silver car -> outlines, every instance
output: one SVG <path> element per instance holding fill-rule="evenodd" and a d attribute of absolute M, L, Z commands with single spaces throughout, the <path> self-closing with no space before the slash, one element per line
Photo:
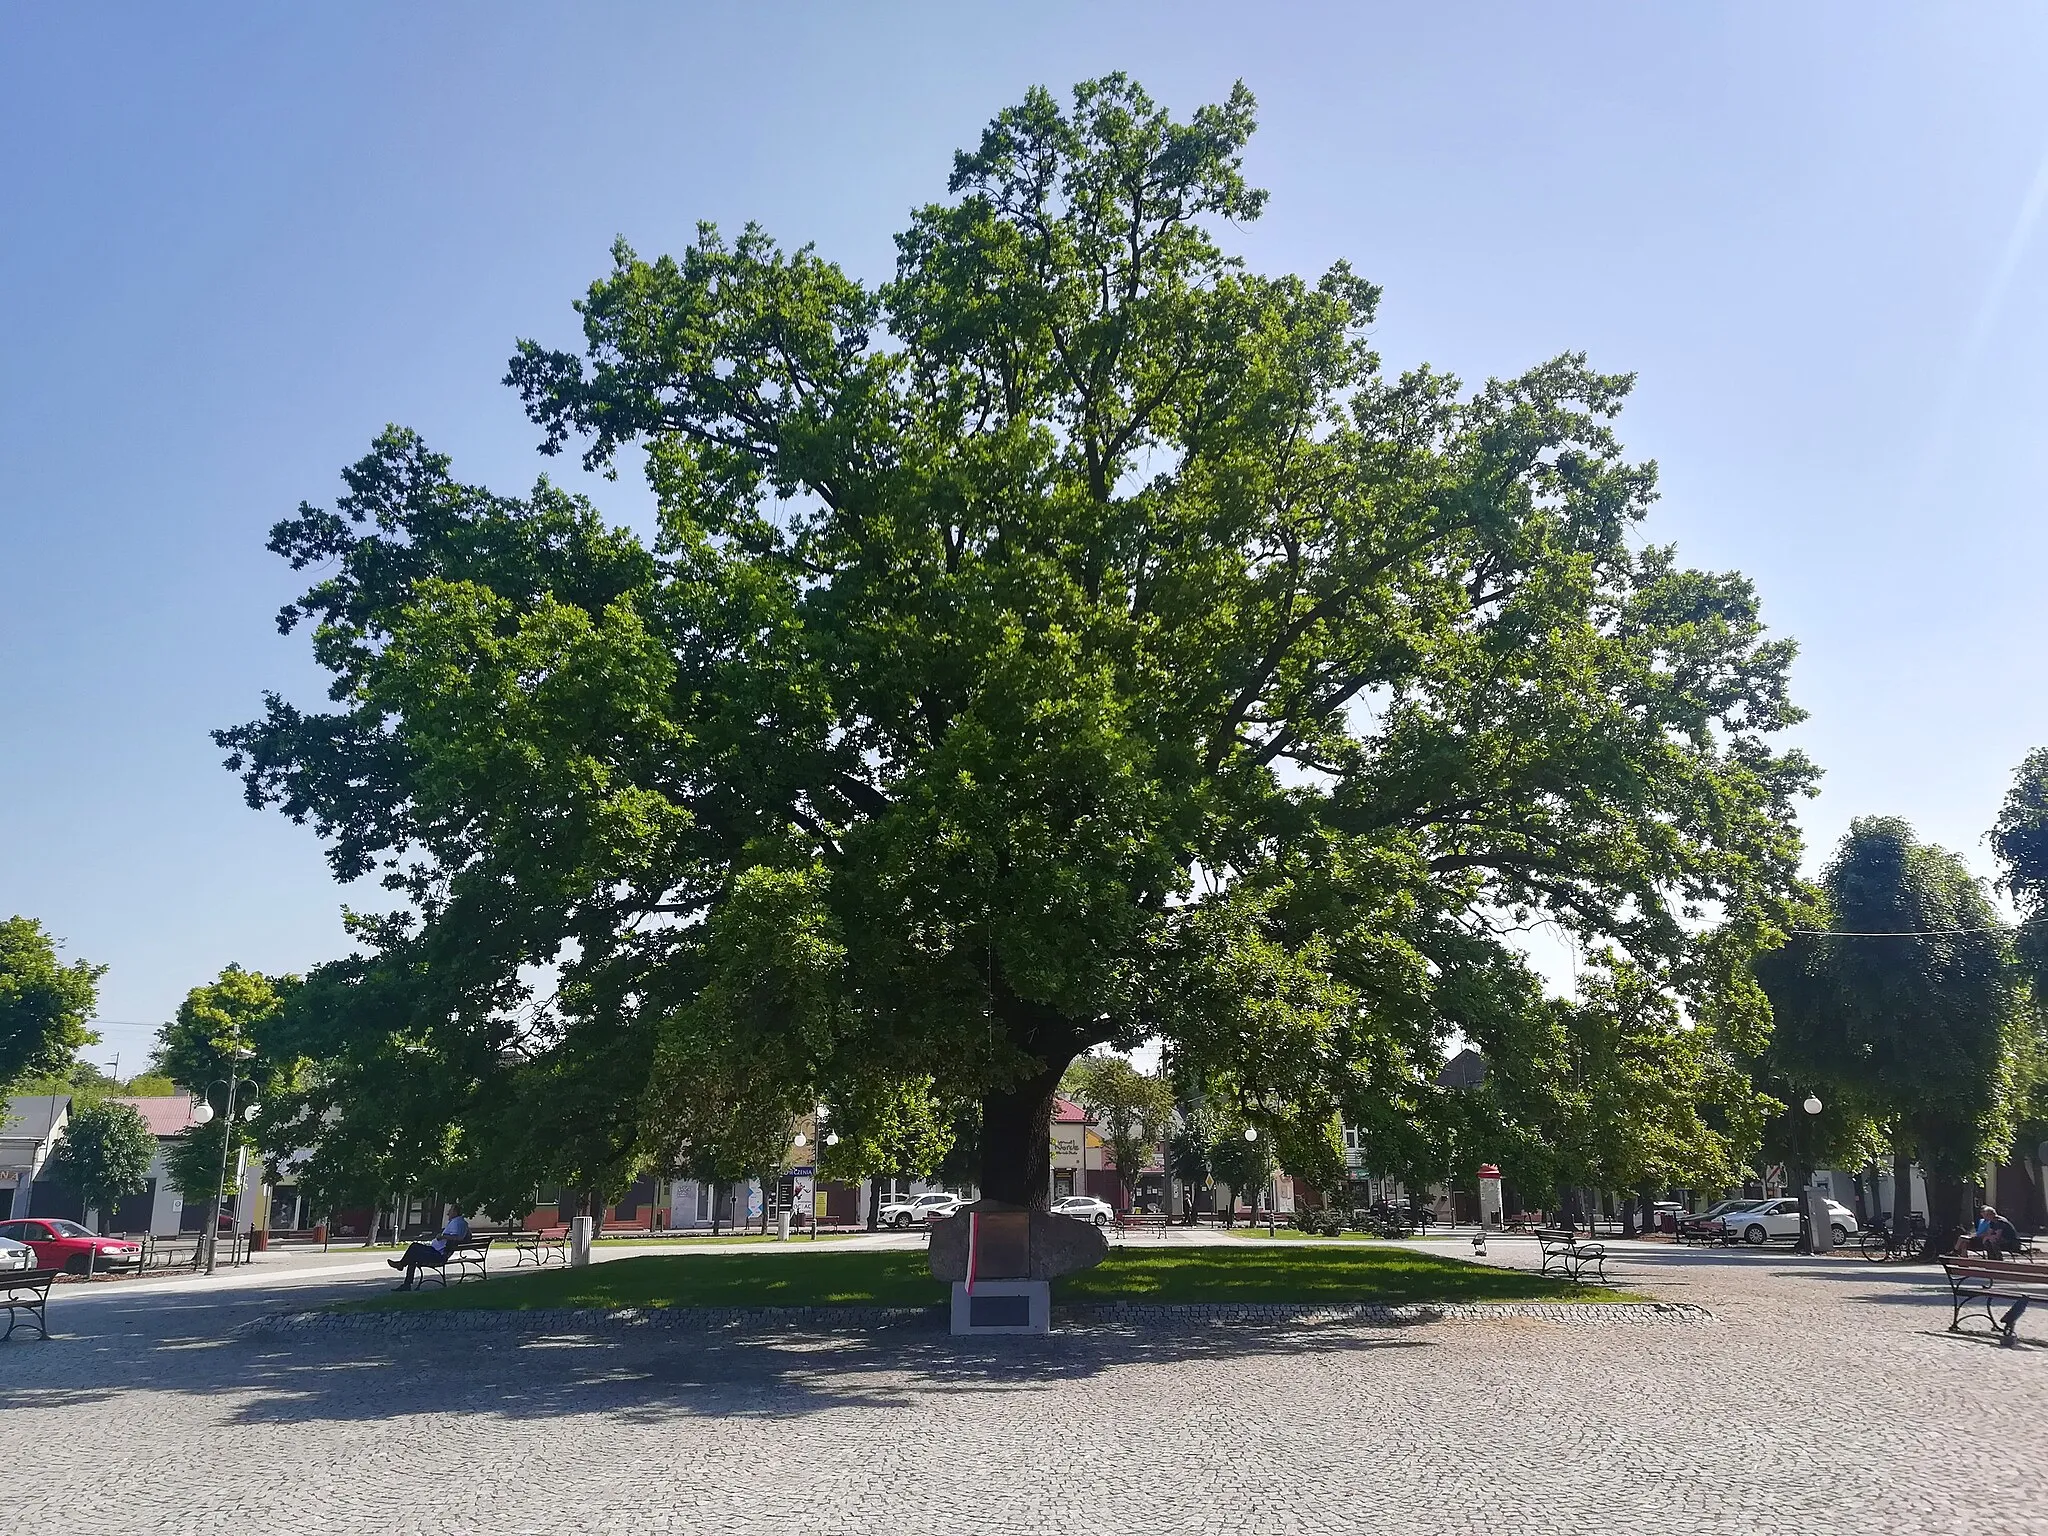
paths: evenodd
<path fill-rule="evenodd" d="M 0 1238 L 0 1273 L 27 1270 L 34 1267 L 34 1251 L 28 1245 L 8 1238 Z"/>

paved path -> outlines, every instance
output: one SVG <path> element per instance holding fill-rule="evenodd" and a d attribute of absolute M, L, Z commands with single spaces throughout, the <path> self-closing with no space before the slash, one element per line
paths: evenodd
<path fill-rule="evenodd" d="M 1449 1324 L 1395 1330 L 1206 1328 L 1181 1337 L 1092 1329 L 1045 1341 L 955 1343 L 938 1334 L 883 1334 L 822 1340 L 234 1334 L 252 1316 L 390 1282 L 314 1264 L 207 1284 L 65 1288 L 52 1303 L 60 1340 L 0 1345 L 0 1422 L 9 1428 L 8 1528 L 118 1534 L 178 1527 L 265 1532 L 679 1532 L 790 1533 L 1453 1532 L 2048 1532 L 2048 1342 L 2014 1350 L 1945 1332 L 1950 1313 L 1923 1271 L 1824 1259 L 1616 1244 L 1615 1278 L 1639 1291 L 1706 1304 L 1724 1320 L 1712 1328 Z M 1531 1260 L 1528 1244 L 1495 1241 L 1495 1262 Z M 2029 1318 L 2022 1331 L 2048 1341 L 2048 1319 Z"/>

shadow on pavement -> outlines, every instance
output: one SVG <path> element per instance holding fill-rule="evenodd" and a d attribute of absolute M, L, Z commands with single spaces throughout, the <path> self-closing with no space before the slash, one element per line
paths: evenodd
<path fill-rule="evenodd" d="M 51 1308 L 56 1338 L 47 1344 L 20 1336 L 0 1349 L 0 1413 L 94 1403 L 126 1394 L 166 1393 L 217 1399 L 224 1421 L 239 1424 L 390 1420 L 418 1415 L 493 1415 L 522 1420 L 604 1413 L 639 1422 L 706 1417 L 786 1418 L 846 1407 L 889 1407 L 935 1393 L 969 1395 L 1038 1391 L 1131 1365 L 1430 1350 L 1431 1341 L 1401 1329 L 1219 1327 L 1197 1322 L 1181 1335 L 1093 1326 L 1041 1338 L 955 1340 L 938 1329 L 916 1327 L 814 1334 L 639 1331 L 391 1333 L 247 1330 L 242 1326 L 271 1311 L 306 1310 L 348 1293 L 323 1286 L 135 1298 L 127 1307 Z"/>

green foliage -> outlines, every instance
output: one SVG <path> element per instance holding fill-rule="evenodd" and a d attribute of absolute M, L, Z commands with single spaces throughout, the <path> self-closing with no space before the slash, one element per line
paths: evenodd
<path fill-rule="evenodd" d="M 1524 1052 L 1490 1061 L 1485 1093 L 1521 1136 L 1509 1142 L 1498 1160 L 1517 1183 L 1527 1189 L 1578 1187 L 1631 1191 L 1645 1185 L 1716 1189 L 1735 1184 L 1758 1146 L 1764 1116 L 1777 1105 L 1758 1094 L 1717 1031 L 1682 1018 L 1673 999 L 1639 968 L 1609 951 L 1581 975 L 1577 999 L 1551 1001 L 1542 1013 L 1547 1029 L 1524 1036 Z"/>
<path fill-rule="evenodd" d="M 1921 841 L 1896 817 L 1855 820 L 1826 869 L 1810 927 L 1835 931 L 1800 935 L 1757 965 L 1778 1022 L 1764 1070 L 1785 1085 L 1788 1099 L 1814 1089 L 1831 1110 L 1819 1127 L 1782 1126 L 1776 1144 L 1812 1158 L 1858 1145 L 1861 1119 L 1892 1125 L 1899 1145 L 1939 1175 L 1965 1176 L 2011 1142 L 2011 1065 L 2021 1020 L 2014 984 L 2011 937 L 1980 884 L 1954 854 Z M 1804 1118 L 1795 1100 L 1783 1116 Z"/>
<path fill-rule="evenodd" d="M 24 1078 L 65 1074 L 75 1051 L 99 1038 L 86 1025 L 96 1006 L 98 980 L 106 969 L 81 960 L 65 967 L 57 959 L 57 944 L 35 920 L 16 915 L 0 923 L 0 1093 L 19 1091 L 15 1086 Z"/>
<path fill-rule="evenodd" d="M 1415 1124 L 1414 1159 L 1442 1154 L 1434 1069 L 1460 1034 L 1495 1058 L 1555 1026 L 1496 919 L 1544 917 L 1627 960 L 1714 1035 L 1759 1044 L 1768 1016 L 1748 961 L 1771 942 L 1799 860 L 1791 809 L 1813 770 L 1769 739 L 1799 717 L 1785 694 L 1792 646 L 1766 636 L 1746 580 L 1689 570 L 1639 536 L 1655 477 L 1624 458 L 1609 425 L 1630 384 L 1568 355 L 1472 391 L 1429 369 L 1385 378 L 1367 338 L 1379 292 L 1340 262 L 1315 279 L 1253 274 L 1216 239 L 1264 205 L 1240 169 L 1254 108 L 1245 90 L 1178 122 L 1120 75 L 1003 111 L 899 238 L 895 279 L 871 290 L 813 252 L 705 228 L 679 258 L 644 260 L 624 244 L 581 303 L 582 353 L 521 343 L 509 373 L 552 454 L 578 438 L 594 467 L 641 447 L 661 526 L 651 549 L 545 480 L 523 498 L 462 484 L 411 432 L 390 428 L 346 475 L 348 495 L 278 524 L 272 549 L 321 576 L 280 622 L 310 625 L 336 708 L 313 714 L 271 697 L 263 719 L 218 735 L 251 800 L 316 824 L 343 879 L 378 874 L 410 910 L 368 932 L 380 963 L 430 978 L 432 1022 L 408 1037 L 447 1081 L 465 1135 L 474 1094 L 538 1115 L 557 1102 L 597 1115 L 610 1086 L 677 1054 L 762 1106 L 929 1078 L 941 1100 L 980 1100 L 981 1186 L 1000 1199 L 1043 1200 L 1045 1099 L 1075 1056 L 1162 1035 L 1196 1078 L 1226 1077 L 1258 1115 Z M 591 1181 L 631 1162 L 631 1125 L 550 1121 L 527 1167 L 545 1166 L 556 1137 Z M 535 1096 L 485 1086 L 526 1055 L 551 1063 Z M 638 1125 L 671 1151 L 684 1137 L 650 1113 Z M 649 1100 L 695 1124 L 671 1083 Z"/>
<path fill-rule="evenodd" d="M 822 1177 L 848 1181 L 903 1175 L 929 1177 L 941 1167 L 957 1136 L 946 1106 L 935 1095 L 933 1079 L 926 1077 L 905 1083 L 878 1078 L 853 1083 L 844 1094 L 831 1100 L 829 1118 L 821 1130 L 822 1137 L 838 1136 L 836 1145 L 828 1141 L 819 1148 L 818 1166 Z"/>
<path fill-rule="evenodd" d="M 217 1116 L 207 1125 L 188 1128 L 166 1146 L 166 1166 L 173 1183 L 191 1200 L 210 1198 L 221 1185 L 225 1139 L 226 1192 L 239 1191 L 237 1171 L 243 1152 L 258 1158 L 275 1137 L 277 1098 L 292 1076 L 292 1066 L 278 1051 L 277 1030 L 296 977 L 273 978 L 230 964 L 213 983 L 191 988 L 173 1020 L 160 1028 L 152 1068 L 211 1104 Z M 229 1077 L 235 1078 L 233 1120 L 227 1120 Z M 258 1120 L 248 1118 L 249 1107 L 255 1106 Z"/>
<path fill-rule="evenodd" d="M 1231 1117 L 1219 1117 L 1215 1139 L 1210 1146 L 1209 1161 L 1218 1183 L 1229 1187 L 1233 1201 L 1241 1199 L 1256 1208 L 1267 1198 L 1266 1190 L 1275 1170 L 1271 1138 L 1262 1130 L 1256 1139 L 1246 1139 L 1246 1129 L 1255 1129 Z"/>
<path fill-rule="evenodd" d="M 1138 1176 L 1160 1145 L 1175 1108 L 1172 1089 L 1164 1079 L 1140 1071 L 1121 1055 L 1089 1055 L 1072 1064 L 1061 1087 L 1091 1111 L 1116 1169 L 1127 1206 L 1133 1198 Z"/>
<path fill-rule="evenodd" d="M 130 1106 L 104 1101 L 72 1107 L 64 1134 L 50 1160 L 49 1175 L 82 1197 L 85 1207 L 97 1212 L 103 1225 L 123 1197 L 146 1189 L 158 1143 L 141 1114 Z"/>
<path fill-rule="evenodd" d="M 2004 874 L 2002 883 L 2020 908 L 2022 920 L 2016 941 L 2037 997 L 2048 996 L 2048 747 L 2030 752 L 2018 768 L 1997 821 L 1989 835 Z"/>
<path fill-rule="evenodd" d="M 1165 1154 L 1168 1171 L 1182 1189 L 1184 1208 L 1191 1214 L 1194 1209 L 1195 1192 L 1212 1179 L 1211 1149 L 1217 1134 L 1216 1116 L 1205 1096 L 1196 1094 L 1181 1098 L 1176 1120 L 1168 1135 Z"/>

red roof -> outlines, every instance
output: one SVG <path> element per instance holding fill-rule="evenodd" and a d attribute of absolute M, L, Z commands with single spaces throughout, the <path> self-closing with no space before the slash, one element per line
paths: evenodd
<path fill-rule="evenodd" d="M 1055 1096 L 1053 1118 L 1054 1123 L 1083 1123 L 1088 1119 L 1087 1112 L 1079 1105 L 1063 1097 Z"/>
<path fill-rule="evenodd" d="M 130 1106 L 142 1114 L 152 1135 L 162 1138 L 178 1135 L 191 1125 L 192 1097 L 188 1092 L 165 1096 L 115 1097 L 112 1101 Z"/>

